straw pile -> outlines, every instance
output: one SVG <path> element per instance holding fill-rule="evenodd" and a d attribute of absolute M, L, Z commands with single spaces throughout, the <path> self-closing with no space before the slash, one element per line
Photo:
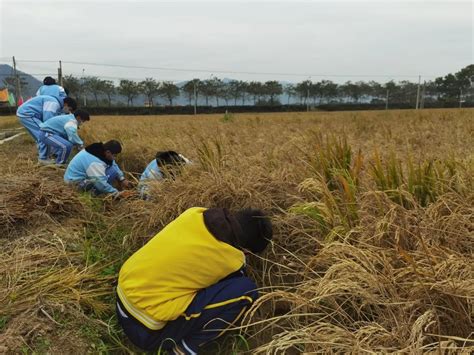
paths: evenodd
<path fill-rule="evenodd" d="M 46 219 L 49 217 L 56 219 L 65 216 L 70 216 L 75 212 L 80 211 L 82 207 L 77 195 L 71 188 L 67 186 L 61 181 L 58 173 L 54 171 L 46 171 L 42 169 L 41 171 L 33 171 L 27 175 L 15 176 L 11 175 L 3 177 L 0 186 L 0 196 L 2 196 L 2 200 L 0 204 L 0 228 L 10 229 L 22 223 L 35 221 L 39 219 Z"/>

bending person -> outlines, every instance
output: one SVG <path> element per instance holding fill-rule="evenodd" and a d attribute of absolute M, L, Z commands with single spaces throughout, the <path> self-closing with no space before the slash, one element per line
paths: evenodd
<path fill-rule="evenodd" d="M 68 96 L 68 93 L 66 89 L 56 83 L 55 79 L 50 76 L 46 76 L 43 81 L 43 85 L 37 90 L 36 95 L 37 96 L 44 95 L 56 97 L 59 99 L 65 100 L 63 99 Z"/>
<path fill-rule="evenodd" d="M 45 145 L 46 145 L 50 152 L 56 154 L 56 159 L 55 163 L 61 165 L 66 163 L 72 150 L 73 146 L 78 146 L 81 150 L 83 143 L 77 132 L 78 126 L 90 120 L 89 113 L 83 110 L 76 110 L 73 114 L 56 116 L 40 124 L 40 130 L 39 141 Z"/>
<path fill-rule="evenodd" d="M 191 163 L 189 159 L 174 151 L 158 151 L 154 160 L 150 162 L 140 177 L 140 181 L 138 186 L 139 192 L 141 197 L 146 199 L 149 194 L 149 182 L 153 181 L 162 180 L 166 178 L 175 178 L 177 171 L 183 165 Z"/>
<path fill-rule="evenodd" d="M 65 172 L 64 178 L 65 182 L 77 185 L 80 190 L 89 191 L 96 195 L 105 194 L 110 194 L 119 195 L 119 190 L 112 185 L 117 184 L 120 189 L 129 188 L 129 183 L 125 178 L 123 173 L 115 162 L 115 156 L 123 151 L 121 145 L 117 140 L 112 140 L 105 143 L 93 143 L 77 154 L 70 162 Z"/>
<path fill-rule="evenodd" d="M 47 147 L 39 141 L 40 129 L 40 124 L 59 114 L 63 111 L 66 113 L 74 112 L 77 108 L 77 104 L 75 100 L 69 97 L 67 97 L 62 100 L 52 96 L 40 95 L 42 96 L 37 96 L 23 103 L 17 110 L 17 116 L 20 122 L 36 142 L 38 150 L 38 162 L 41 163 L 49 164 Z"/>
<path fill-rule="evenodd" d="M 245 251 L 259 253 L 265 249 L 272 237 L 272 226 L 270 221 L 261 210 L 246 209 L 231 215 L 226 209 L 215 208 L 211 209 L 194 207 L 187 210 L 163 229 L 124 263 L 119 273 L 116 308 L 118 320 L 125 333 L 135 345 L 146 351 L 172 351 L 178 353 L 195 354 L 201 346 L 222 335 L 229 328 L 236 326 L 258 296 L 255 283 L 245 275 Z"/>

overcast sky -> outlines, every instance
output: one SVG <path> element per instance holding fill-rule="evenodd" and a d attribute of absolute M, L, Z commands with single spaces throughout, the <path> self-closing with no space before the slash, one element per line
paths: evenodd
<path fill-rule="evenodd" d="M 471 1 L 360 1 L 253 2 L 233 1 L 206 2 L 196 1 L 90 1 L 0 0 L 1 24 L 0 61 L 10 63 L 9 57 L 16 55 L 21 70 L 37 74 L 55 73 L 57 63 L 30 63 L 21 60 L 62 60 L 65 74 L 81 75 L 83 68 L 86 75 L 137 79 L 152 76 L 160 80 L 182 80 L 197 77 L 204 79 L 214 76 L 249 80 L 264 80 L 275 79 L 293 81 L 328 78 L 339 82 L 347 80 L 417 80 L 417 75 L 437 76 L 456 71 L 473 62 L 473 9 Z M 184 69 L 191 72 L 179 71 L 106 67 L 66 63 L 70 61 Z M 276 73 L 271 75 L 264 74 L 222 73 L 237 72 Z"/>

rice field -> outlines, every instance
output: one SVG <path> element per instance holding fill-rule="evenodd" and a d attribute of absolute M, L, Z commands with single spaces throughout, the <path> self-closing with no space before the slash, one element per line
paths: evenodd
<path fill-rule="evenodd" d="M 116 324 L 113 305 L 116 276 L 124 260 L 184 210 L 193 206 L 239 208 L 250 207 L 262 208 L 271 215 L 275 231 L 273 243 L 264 255 L 249 257 L 249 272 L 260 287 L 261 297 L 232 334 L 204 349 L 203 353 L 237 354 L 362 353 L 472 353 L 474 349 L 474 138 L 474 110 L 449 110 L 289 113 L 180 116 L 96 116 L 79 131 L 86 143 L 118 138 L 125 147 L 117 162 L 134 182 L 158 150 L 177 150 L 195 163 L 184 168 L 176 180 L 153 184 L 151 201 L 98 199 L 72 190 L 62 183 L 62 170 L 36 166 L 35 146 L 27 134 L 0 146 L 0 242 L 0 353 L 137 353 Z M 0 117 L 0 130 L 17 126 L 15 117 Z"/>

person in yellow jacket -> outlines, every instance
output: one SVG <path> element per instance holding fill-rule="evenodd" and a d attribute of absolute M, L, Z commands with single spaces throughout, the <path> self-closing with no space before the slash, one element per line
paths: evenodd
<path fill-rule="evenodd" d="M 272 238 L 272 226 L 270 220 L 261 210 L 247 209 L 231 214 L 227 209 L 215 208 L 210 209 L 195 207 L 187 210 L 163 229 L 124 263 L 119 273 L 116 308 L 118 320 L 128 338 L 137 346 L 146 351 L 155 351 L 159 349 L 178 353 L 195 354 L 201 346 L 220 336 L 229 328 L 237 325 L 245 313 L 258 296 L 257 286 L 245 273 L 245 251 L 258 253 L 264 250 Z"/>

